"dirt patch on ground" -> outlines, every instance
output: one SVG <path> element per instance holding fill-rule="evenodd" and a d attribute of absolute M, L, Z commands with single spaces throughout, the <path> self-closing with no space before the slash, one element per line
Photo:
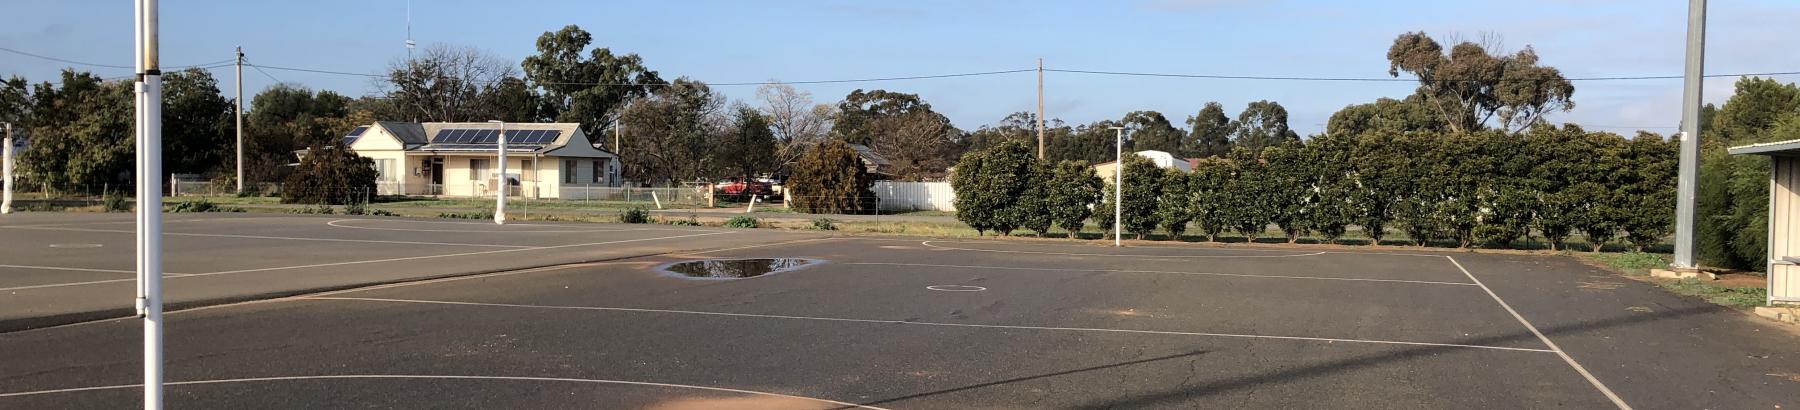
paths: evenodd
<path fill-rule="evenodd" d="M 1737 288 L 1766 288 L 1767 284 L 1767 277 L 1741 273 L 1723 273 L 1718 275 L 1718 280 L 1712 282 L 1720 287 Z"/>

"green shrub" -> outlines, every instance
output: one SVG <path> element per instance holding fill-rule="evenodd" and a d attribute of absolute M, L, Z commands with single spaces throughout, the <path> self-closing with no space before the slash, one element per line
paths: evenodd
<path fill-rule="evenodd" d="M 755 217 L 747 215 L 741 215 L 733 217 L 726 221 L 725 226 L 732 228 L 757 228 L 759 225 L 759 220 Z"/>
<path fill-rule="evenodd" d="M 1045 201 L 1049 200 L 1041 188 L 1047 175 L 1028 147 L 1019 141 L 1006 141 L 985 151 L 966 153 L 958 163 L 951 179 L 952 188 L 956 192 L 955 205 L 958 219 L 977 230 L 978 235 L 991 230 L 1006 236 L 1019 227 L 1048 229 L 1052 225 L 1045 209 Z"/>
<path fill-rule="evenodd" d="M 825 230 L 829 231 L 838 229 L 835 220 L 828 218 L 819 218 L 811 220 L 812 228 L 816 230 Z"/>
<path fill-rule="evenodd" d="M 334 208 L 328 205 L 319 204 L 291 210 L 288 212 L 295 214 L 322 214 L 326 215 L 335 214 Z"/>
<path fill-rule="evenodd" d="M 686 219 L 670 219 L 664 222 L 668 225 L 681 226 L 701 226 L 701 222 L 700 224 L 695 217 L 691 216 Z"/>
<path fill-rule="evenodd" d="M 393 212 L 385 210 L 379 209 L 373 209 L 368 212 L 368 215 L 375 216 L 400 216 Z"/>
<path fill-rule="evenodd" d="M 286 203 L 319 204 L 346 204 L 363 201 L 375 190 L 377 174 L 373 160 L 356 154 L 333 138 L 328 145 L 314 145 L 309 147 L 304 157 L 287 179 L 282 189 L 281 202 Z"/>
<path fill-rule="evenodd" d="M 789 190 L 788 199 L 796 210 L 808 213 L 835 213 L 839 214 L 858 213 L 873 209 L 876 197 L 870 188 L 873 184 L 873 178 L 869 176 L 858 153 L 844 141 L 835 139 L 818 146 L 802 157 L 794 167 L 792 177 L 788 180 Z"/>
<path fill-rule="evenodd" d="M 1084 222 L 1096 211 L 1092 208 L 1100 199 L 1104 184 L 1092 168 L 1077 162 L 1065 160 L 1054 167 L 1049 181 L 1046 187 L 1047 193 L 1046 212 L 1055 225 L 1069 232 L 1072 239 L 1083 229 Z"/>
<path fill-rule="evenodd" d="M 176 202 L 170 205 L 166 206 L 164 211 L 168 213 L 191 213 L 214 212 L 217 207 L 215 204 L 205 199 L 199 199 L 201 200 Z"/>
<path fill-rule="evenodd" d="M 639 224 L 652 223 L 653 219 L 645 208 L 634 208 L 627 209 L 621 213 L 619 218 L 621 223 L 634 224 Z"/>
<path fill-rule="evenodd" d="M 465 219 L 490 220 L 494 218 L 494 214 L 490 211 L 476 211 L 478 212 L 456 213 L 442 213 L 438 214 L 438 218 L 455 219 Z"/>
<path fill-rule="evenodd" d="M 354 202 L 344 206 L 344 215 L 365 215 L 368 211 L 364 203 L 358 202 Z"/>
<path fill-rule="evenodd" d="M 104 199 L 104 207 L 107 212 L 130 212 L 132 207 L 131 203 L 123 195 L 115 194 L 107 194 Z"/>

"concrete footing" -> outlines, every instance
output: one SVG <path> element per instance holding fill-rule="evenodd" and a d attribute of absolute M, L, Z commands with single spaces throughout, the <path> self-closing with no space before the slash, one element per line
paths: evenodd
<path fill-rule="evenodd" d="M 1782 322 L 1800 324 L 1800 306 L 1776 306 L 1772 307 L 1758 307 L 1754 309 L 1754 313 L 1763 317 Z"/>
<path fill-rule="evenodd" d="M 1694 269 L 1651 269 L 1649 272 L 1652 277 L 1675 279 L 1717 280 L 1717 275 L 1713 273 Z"/>

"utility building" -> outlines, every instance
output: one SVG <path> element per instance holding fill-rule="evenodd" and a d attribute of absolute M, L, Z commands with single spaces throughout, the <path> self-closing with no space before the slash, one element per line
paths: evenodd
<path fill-rule="evenodd" d="M 1733 155 L 1765 155 L 1771 158 L 1771 175 L 1768 235 L 1768 302 L 1772 305 L 1780 303 L 1800 304 L 1800 139 L 1780 142 L 1750 145 L 1730 148 L 1729 153 Z"/>

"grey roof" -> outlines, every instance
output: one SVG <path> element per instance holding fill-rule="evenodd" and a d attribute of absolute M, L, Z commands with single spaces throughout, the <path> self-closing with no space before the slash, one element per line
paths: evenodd
<path fill-rule="evenodd" d="M 399 139 L 405 147 L 410 147 L 418 145 L 423 145 L 429 143 L 428 138 L 421 124 L 404 122 L 378 121 L 375 124 L 387 130 L 392 135 Z"/>
<path fill-rule="evenodd" d="M 891 165 L 890 161 L 873 151 L 870 147 L 859 144 L 850 144 L 850 146 L 860 154 L 864 159 L 874 165 L 879 166 Z"/>
<path fill-rule="evenodd" d="M 1728 153 L 1732 155 L 1745 155 L 1750 154 L 1759 155 L 1782 156 L 1800 156 L 1800 140 L 1788 140 L 1784 141 L 1754 144 L 1729 148 Z"/>

